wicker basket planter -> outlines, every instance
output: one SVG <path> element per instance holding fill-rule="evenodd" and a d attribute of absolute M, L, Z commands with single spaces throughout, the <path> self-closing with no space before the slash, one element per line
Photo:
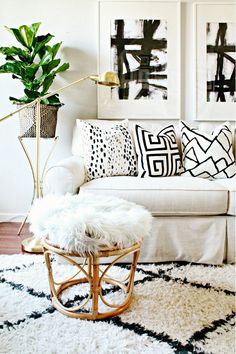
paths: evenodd
<path fill-rule="evenodd" d="M 51 138 L 55 137 L 55 134 L 57 122 L 57 115 L 58 107 L 45 105 L 40 105 L 41 118 L 40 135 L 43 138 Z M 26 108 L 19 112 L 20 132 L 20 137 L 27 137 L 31 138 L 36 137 L 36 105 Z"/>

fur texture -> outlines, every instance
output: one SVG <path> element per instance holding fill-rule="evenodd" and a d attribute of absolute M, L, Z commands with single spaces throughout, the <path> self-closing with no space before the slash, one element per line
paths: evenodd
<path fill-rule="evenodd" d="M 8 256 L 0 255 L 0 354 L 9 354 L 145 354 L 235 354 L 235 269 L 233 265 L 211 266 L 177 263 L 143 265 L 139 264 L 135 274 L 134 293 L 132 302 L 128 310 L 116 317 L 102 321 L 86 321 L 70 318 L 60 313 L 53 308 L 51 301 L 46 269 L 43 256 L 27 255 L 18 255 Z M 67 307 L 76 306 L 87 298 L 88 290 L 87 284 L 82 284 L 67 289 L 62 296 L 63 305 Z M 109 286 L 102 282 L 103 293 L 106 301 L 118 304 L 123 300 L 120 290 L 115 286 Z M 58 280 L 66 279 L 74 274 L 75 270 L 73 266 L 59 264 L 55 261 L 52 266 L 56 271 L 55 275 Z M 116 279 L 123 279 L 127 276 L 128 268 L 123 265 L 117 265 L 108 271 Z M 91 299 L 87 305 L 89 310 L 91 304 Z M 102 272 L 106 267 L 101 266 Z"/>
<path fill-rule="evenodd" d="M 68 195 L 64 196 L 48 195 L 42 199 L 36 200 L 31 210 L 29 217 L 31 225 L 30 230 L 36 237 L 41 238 L 48 237 L 51 242 L 61 248 L 71 251 L 77 251 L 81 253 L 87 252 L 96 253 L 102 245 L 110 247 L 115 244 L 122 248 L 127 247 L 147 236 L 150 231 L 152 218 L 150 213 L 143 207 L 119 198 L 85 193 L 81 195 Z"/>

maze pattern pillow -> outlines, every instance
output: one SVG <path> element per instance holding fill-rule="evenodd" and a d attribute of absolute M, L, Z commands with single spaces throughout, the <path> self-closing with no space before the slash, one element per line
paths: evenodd
<path fill-rule="evenodd" d="M 179 174 L 181 171 L 181 163 L 180 156 L 176 140 L 176 136 L 175 131 L 173 125 L 168 126 L 162 129 L 158 134 L 154 134 L 144 129 L 137 124 L 135 127 L 135 143 L 136 149 L 138 156 L 138 175 L 141 177 L 151 177 L 170 176 Z"/>
<path fill-rule="evenodd" d="M 183 122 L 181 122 L 182 145 L 183 155 L 183 167 L 184 169 L 183 174 L 192 176 L 212 179 L 217 178 L 229 178 L 234 176 L 236 172 L 235 163 L 232 146 L 232 132 L 230 131 L 228 122 L 218 127 L 210 134 L 201 131 L 190 127 Z"/>
<path fill-rule="evenodd" d="M 131 135 L 128 128 L 128 121 L 126 120 L 110 128 L 104 129 L 85 121 L 80 121 L 80 128 L 83 141 L 84 158 L 85 160 L 86 177 L 87 181 L 98 178 L 120 175 L 136 175 L 137 171 L 137 162 Z"/>

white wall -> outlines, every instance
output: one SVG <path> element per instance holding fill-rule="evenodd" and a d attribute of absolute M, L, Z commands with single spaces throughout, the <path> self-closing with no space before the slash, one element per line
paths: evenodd
<path fill-rule="evenodd" d="M 97 0 L 43 0 L 39 1 L 25 0 L 20 1 L 14 0 L 7 0 L 1 8 L 0 17 L 0 46 L 7 46 L 14 45 L 11 36 L 4 28 L 4 24 L 10 27 L 17 27 L 23 24 L 30 24 L 34 22 L 42 22 L 39 33 L 44 34 L 49 32 L 55 35 L 55 41 L 64 41 L 60 53 L 63 61 L 70 63 L 70 70 L 56 78 L 53 88 L 56 89 L 78 78 L 97 72 L 98 29 L 97 8 Z M 18 220 L 12 217 L 20 216 L 27 211 L 30 206 L 33 185 L 29 167 L 24 154 L 17 138 L 18 134 L 18 117 L 16 115 L 0 124 L 0 220 Z M 70 155 L 70 146 L 74 122 L 76 118 L 96 118 L 96 87 L 88 80 L 78 86 L 65 91 L 60 97 L 65 104 L 59 111 L 59 121 L 57 133 L 60 138 L 50 163 Z M 189 121 L 194 121 L 193 98 L 193 89 L 192 84 L 194 76 L 193 39 L 193 21 L 192 0 L 184 0 L 181 6 L 182 56 L 181 60 L 182 84 L 181 100 L 182 110 L 182 119 Z M 22 90 L 21 85 L 11 79 L 10 75 L 0 74 L 0 118 L 17 108 L 8 101 L 8 96 L 22 96 Z M 44 157 L 51 142 L 43 142 L 43 153 Z"/>

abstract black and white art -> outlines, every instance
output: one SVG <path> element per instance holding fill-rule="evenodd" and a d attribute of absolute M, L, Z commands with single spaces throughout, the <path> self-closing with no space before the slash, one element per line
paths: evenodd
<path fill-rule="evenodd" d="M 235 81 L 235 70 L 236 48 L 236 40 L 235 36 L 236 30 L 236 24 L 231 22 L 225 23 L 227 22 L 208 22 L 206 25 L 206 31 L 207 41 L 206 45 L 207 55 L 207 102 L 236 102 Z"/>
<path fill-rule="evenodd" d="M 128 1 L 121 0 L 111 1 L 99 1 L 99 74 L 108 71 L 114 71 L 119 77 L 121 86 L 114 88 L 108 88 L 101 85 L 98 86 L 98 118 L 105 119 L 179 119 L 181 111 L 180 86 L 181 73 L 180 52 L 180 16 L 181 10 L 179 1 L 144 1 L 140 0 Z"/>
<path fill-rule="evenodd" d="M 112 70 L 117 71 L 120 81 L 120 88 L 112 90 L 112 95 L 120 100 L 167 100 L 168 96 L 167 74 L 167 50 L 168 46 L 167 39 L 167 21 L 158 19 L 153 20 L 137 19 L 116 19 L 111 21 L 111 62 Z"/>

